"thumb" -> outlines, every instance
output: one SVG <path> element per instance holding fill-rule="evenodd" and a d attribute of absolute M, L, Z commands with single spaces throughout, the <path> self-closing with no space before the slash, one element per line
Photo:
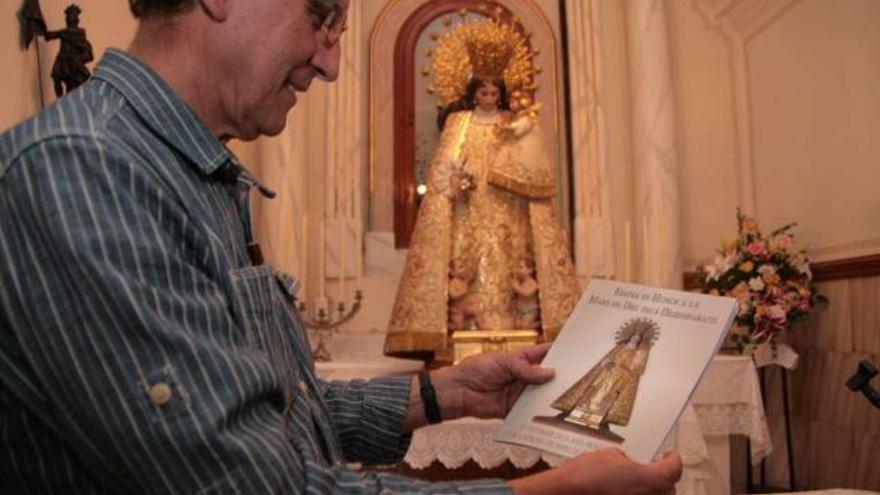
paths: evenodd
<path fill-rule="evenodd" d="M 648 465 L 647 468 L 657 476 L 672 483 L 677 482 L 681 477 L 683 465 L 682 460 L 679 454 L 675 452 L 666 453 L 663 458 Z"/>
<path fill-rule="evenodd" d="M 537 363 L 541 362 L 553 343 L 547 342 L 545 343 L 533 345 L 525 348 L 520 351 L 521 355 L 530 363 Z"/>

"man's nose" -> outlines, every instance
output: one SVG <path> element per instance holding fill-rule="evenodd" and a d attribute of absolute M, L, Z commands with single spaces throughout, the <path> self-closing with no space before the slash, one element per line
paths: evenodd
<path fill-rule="evenodd" d="M 330 82 L 334 81 L 338 78 L 340 62 L 340 54 L 341 52 L 339 43 L 335 43 L 333 47 L 329 48 L 321 46 L 312 59 L 312 65 L 317 73 L 317 77 L 324 81 Z"/>

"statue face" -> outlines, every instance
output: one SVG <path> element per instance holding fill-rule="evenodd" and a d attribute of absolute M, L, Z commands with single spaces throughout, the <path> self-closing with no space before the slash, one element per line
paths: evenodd
<path fill-rule="evenodd" d="M 524 260 L 522 260 L 518 263 L 516 272 L 518 276 L 524 278 L 528 277 L 532 275 L 533 271 L 528 262 Z"/>
<path fill-rule="evenodd" d="M 453 277 L 463 279 L 467 279 L 467 271 L 465 266 L 463 262 L 457 259 L 453 259 L 450 264 L 450 271 Z"/>
<path fill-rule="evenodd" d="M 497 86 L 490 82 L 486 82 L 482 86 L 478 88 L 475 94 L 475 102 L 477 107 L 487 111 L 491 111 L 496 109 L 500 96 L 500 91 Z"/>

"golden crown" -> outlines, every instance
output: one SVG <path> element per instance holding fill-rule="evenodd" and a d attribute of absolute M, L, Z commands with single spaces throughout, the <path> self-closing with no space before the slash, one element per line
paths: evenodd
<path fill-rule="evenodd" d="M 438 106 L 446 105 L 464 95 L 469 79 L 473 77 L 485 80 L 503 79 L 509 91 L 519 89 L 532 97 L 537 89 L 533 78 L 541 71 L 533 64 L 533 56 L 538 52 L 530 47 L 528 36 L 512 24 L 489 18 L 460 23 L 443 36 L 436 35 L 439 40 L 436 48 L 429 51 L 428 56 L 433 59 L 433 67 L 422 71 L 424 78 L 434 73 L 432 84 L 427 88 L 428 92 L 438 96 Z"/>
<path fill-rule="evenodd" d="M 502 79 L 514 52 L 517 41 L 516 34 L 510 26 L 492 22 L 486 24 L 487 28 L 473 31 L 470 37 L 465 42 L 469 60 L 472 67 L 472 77 L 483 80 L 495 80 Z"/>

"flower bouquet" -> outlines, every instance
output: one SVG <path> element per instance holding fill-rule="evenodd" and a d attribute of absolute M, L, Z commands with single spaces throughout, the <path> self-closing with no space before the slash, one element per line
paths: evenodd
<path fill-rule="evenodd" d="M 765 343 L 772 343 L 787 327 L 803 323 L 809 319 L 811 310 L 819 303 L 823 303 L 828 300 L 818 293 L 812 282 L 812 274 L 805 248 L 797 249 L 791 230 L 796 224 L 790 223 L 772 232 L 766 237 L 762 234 L 755 219 L 744 215 L 738 209 L 737 214 L 739 238 L 723 243 L 712 264 L 700 268 L 705 275 L 704 292 L 736 298 L 740 306 L 731 331 L 730 342 L 742 353 L 746 348 Z"/>

